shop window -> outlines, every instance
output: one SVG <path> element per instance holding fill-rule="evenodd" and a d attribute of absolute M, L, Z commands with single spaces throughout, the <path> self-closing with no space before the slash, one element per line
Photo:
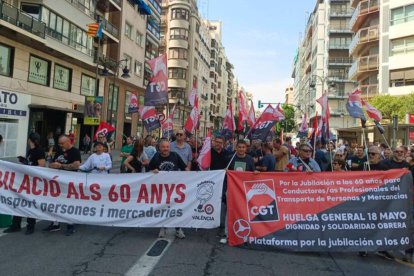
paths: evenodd
<path fill-rule="evenodd" d="M 53 86 L 54 88 L 66 91 L 70 91 L 71 89 L 72 70 L 63 66 L 56 64 L 55 63 L 54 70 L 54 75 Z"/>
<path fill-rule="evenodd" d="M 29 74 L 28 81 L 31 82 L 42 85 L 49 86 L 50 70 L 50 61 L 31 55 L 30 57 L 29 70 Z"/>
<path fill-rule="evenodd" d="M 88 96 L 95 96 L 96 94 L 97 87 L 96 83 L 96 79 L 92 77 L 82 74 L 81 79 L 81 95 Z"/>
<path fill-rule="evenodd" d="M 12 76 L 13 67 L 14 53 L 14 48 L 12 48 L 2 44 L 0 44 L 0 75 L 7 76 Z"/>

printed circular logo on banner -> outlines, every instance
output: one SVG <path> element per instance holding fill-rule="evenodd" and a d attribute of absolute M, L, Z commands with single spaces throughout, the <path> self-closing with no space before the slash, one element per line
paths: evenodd
<path fill-rule="evenodd" d="M 236 236 L 242 239 L 246 242 L 251 232 L 251 227 L 249 223 L 245 220 L 243 219 L 239 219 L 235 221 L 233 225 L 233 230 Z"/>
<path fill-rule="evenodd" d="M 205 213 L 209 215 L 210 215 L 214 212 L 214 208 L 213 205 L 209 204 L 207 204 L 204 208 Z"/>
<path fill-rule="evenodd" d="M 214 193 L 214 182 L 210 181 L 204 181 L 197 185 L 198 188 L 197 189 L 196 197 L 199 202 L 198 209 L 201 210 L 202 210 L 204 205 L 207 201 L 211 199 Z"/>

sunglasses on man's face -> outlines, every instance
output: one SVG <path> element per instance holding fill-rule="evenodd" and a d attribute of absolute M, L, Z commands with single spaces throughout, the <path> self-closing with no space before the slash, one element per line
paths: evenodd
<path fill-rule="evenodd" d="M 396 151 L 398 150 L 394 151 L 394 153 L 399 154 L 401 154 L 405 152 L 403 151 Z"/>
<path fill-rule="evenodd" d="M 176 136 L 183 136 L 185 134 L 181 133 L 177 133 Z"/>
<path fill-rule="evenodd" d="M 379 153 L 371 152 L 370 152 L 367 154 L 371 155 L 375 155 Z"/>
<path fill-rule="evenodd" d="M 312 152 L 312 150 L 308 149 L 302 149 L 303 152 L 308 153 Z"/>

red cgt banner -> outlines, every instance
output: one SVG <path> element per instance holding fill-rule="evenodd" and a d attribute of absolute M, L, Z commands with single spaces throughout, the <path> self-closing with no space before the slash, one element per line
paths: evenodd
<path fill-rule="evenodd" d="M 409 248 L 413 244 L 411 232 L 412 226 L 412 198 L 411 194 L 412 178 L 411 173 L 406 170 L 330 173 L 262 173 L 257 175 L 247 172 L 228 171 L 228 215 L 229 245 L 234 246 L 245 245 L 255 247 L 270 247 L 298 251 L 371 251 Z"/>

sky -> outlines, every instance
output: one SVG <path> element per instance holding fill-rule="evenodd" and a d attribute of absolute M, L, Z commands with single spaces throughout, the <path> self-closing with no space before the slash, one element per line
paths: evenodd
<path fill-rule="evenodd" d="M 222 42 L 229 60 L 235 67 L 235 75 L 240 85 L 253 94 L 254 103 L 257 108 L 257 101 L 268 102 L 284 102 L 284 92 L 286 87 L 294 82 L 291 77 L 293 60 L 306 24 L 306 18 L 315 6 L 316 0 L 292 0 L 288 1 L 272 0 L 249 1 L 245 0 L 200 0 L 199 5 L 200 12 L 209 19 L 222 21 Z"/>

